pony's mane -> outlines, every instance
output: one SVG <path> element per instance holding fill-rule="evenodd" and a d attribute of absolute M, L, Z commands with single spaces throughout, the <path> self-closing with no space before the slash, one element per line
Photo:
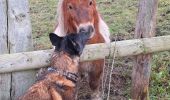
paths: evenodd
<path fill-rule="evenodd" d="M 59 0 L 58 5 L 57 12 L 58 16 L 57 21 L 58 19 L 58 24 L 56 28 L 54 33 L 58 35 L 59 36 L 65 36 L 67 31 L 65 27 L 64 29 L 64 21 L 63 10 L 62 12 L 63 8 L 62 10 L 63 1 L 65 0 Z M 109 29 L 107 25 L 98 13 L 99 19 L 99 31 L 103 37 L 106 43 L 109 43 L 110 41 L 110 34 Z"/>
<path fill-rule="evenodd" d="M 58 23 L 54 33 L 58 35 L 59 36 L 65 36 L 66 35 L 66 31 L 64 27 L 64 23 L 63 10 L 62 12 L 63 8 L 62 10 L 63 1 L 65 0 L 59 0 L 58 5 L 57 12 L 57 16 L 58 14 L 57 19 Z"/>

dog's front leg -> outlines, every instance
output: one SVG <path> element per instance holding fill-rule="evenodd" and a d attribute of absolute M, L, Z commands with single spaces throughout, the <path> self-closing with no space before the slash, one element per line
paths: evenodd
<path fill-rule="evenodd" d="M 61 95 L 57 92 L 55 88 L 51 88 L 50 91 L 52 99 L 53 100 L 62 100 L 62 99 Z"/>

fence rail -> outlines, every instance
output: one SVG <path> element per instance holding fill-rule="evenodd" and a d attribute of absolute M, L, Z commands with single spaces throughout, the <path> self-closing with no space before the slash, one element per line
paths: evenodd
<path fill-rule="evenodd" d="M 105 56 L 109 56 L 113 55 L 114 48 L 116 48 L 116 57 L 132 56 L 134 55 L 151 53 L 163 51 L 170 50 L 170 35 L 167 36 L 164 36 L 149 38 L 138 39 L 121 41 L 115 42 L 117 43 L 113 42 L 110 44 L 102 44 L 104 43 L 99 44 L 95 44 L 86 46 L 83 53 L 81 57 L 81 61 L 87 61 L 101 59 L 105 58 Z M 0 73 L 6 73 L 10 72 L 17 71 L 27 70 L 40 68 L 45 67 L 49 65 L 51 55 L 53 50 L 42 50 L 40 51 L 27 52 L 12 54 L 8 54 L 0 55 Z"/>

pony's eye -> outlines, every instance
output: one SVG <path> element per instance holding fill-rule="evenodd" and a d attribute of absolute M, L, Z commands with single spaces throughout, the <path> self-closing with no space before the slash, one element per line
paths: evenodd
<path fill-rule="evenodd" d="M 94 1 L 90 0 L 89 4 L 90 6 L 94 3 L 92 2 Z"/>
<path fill-rule="evenodd" d="M 68 6 L 68 9 L 72 10 L 73 8 L 73 7 L 70 3 Z"/>

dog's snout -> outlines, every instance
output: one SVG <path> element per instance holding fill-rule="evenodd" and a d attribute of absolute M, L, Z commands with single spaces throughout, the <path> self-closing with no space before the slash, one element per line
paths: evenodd
<path fill-rule="evenodd" d="M 90 26 L 83 27 L 82 26 L 79 30 L 80 33 L 92 33 L 94 30 L 93 26 L 89 25 Z"/>

